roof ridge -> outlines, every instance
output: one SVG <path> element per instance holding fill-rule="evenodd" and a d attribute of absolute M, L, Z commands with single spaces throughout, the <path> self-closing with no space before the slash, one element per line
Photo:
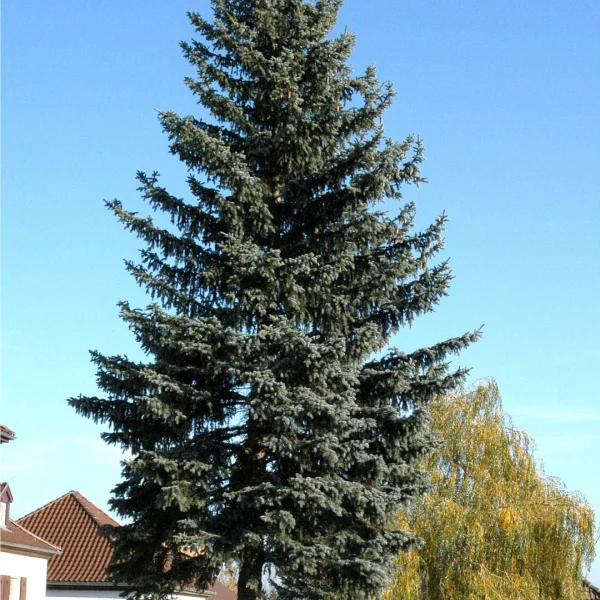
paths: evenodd
<path fill-rule="evenodd" d="M 0 424 L 0 430 L 9 436 L 11 436 L 13 440 L 16 439 L 16 435 L 15 431 L 14 431 L 5 425 L 4 424 Z"/>
<path fill-rule="evenodd" d="M 600 589 L 589 581 L 587 578 L 584 578 L 584 585 L 586 585 L 591 588 L 594 592 L 599 593 L 600 593 Z"/>
<path fill-rule="evenodd" d="M 57 550 L 59 554 L 63 551 L 57 546 L 51 543 L 32 532 L 20 524 L 16 521 L 10 519 L 9 522 L 17 527 L 29 535 L 49 546 Z"/>
<path fill-rule="evenodd" d="M 30 517 L 52 505 L 66 497 L 70 494 L 77 493 L 76 491 L 72 490 L 50 501 L 38 508 L 20 517 L 17 521 L 20 521 Z"/>
<path fill-rule="evenodd" d="M 94 521 L 95 525 L 99 526 L 103 526 L 103 523 L 99 522 L 99 520 L 90 510 L 88 505 L 87 507 L 85 503 L 86 503 L 102 514 L 109 519 L 118 525 L 117 521 L 108 514 L 98 507 L 81 493 L 76 491 L 70 492 L 78 503 L 89 517 Z"/>

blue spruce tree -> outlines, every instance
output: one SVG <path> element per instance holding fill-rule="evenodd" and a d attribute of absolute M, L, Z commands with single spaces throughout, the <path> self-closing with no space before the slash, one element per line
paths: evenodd
<path fill-rule="evenodd" d="M 103 439 L 133 452 L 113 493 L 112 506 L 128 523 L 114 532 L 113 579 L 133 585 L 137 598 L 154 593 L 162 598 L 182 586 L 206 587 L 228 560 L 239 565 L 239 600 L 255 600 L 261 596 L 263 572 L 268 564 L 276 572 L 281 594 L 289 598 L 323 598 L 328 595 L 363 600 L 378 594 L 391 576 L 396 555 L 412 546 L 414 535 L 394 528 L 395 513 L 426 488 L 426 477 L 414 464 L 433 444 L 427 430 L 427 405 L 432 398 L 457 386 L 466 373 L 448 367 L 448 357 L 477 339 L 477 331 L 407 354 L 392 348 L 381 358 L 374 357 L 400 328 L 432 309 L 447 292 L 451 276 L 447 263 L 429 264 L 443 244 L 444 214 L 422 232 L 413 231 L 414 205 L 401 203 L 401 185 L 421 182 L 422 144 L 411 136 L 398 144 L 384 137 L 382 114 L 392 104 L 393 89 L 378 82 L 374 68 L 354 77 L 347 63 L 354 43 L 352 34 L 330 35 L 342 0 L 213 0 L 213 21 L 189 14 L 199 38 L 181 47 L 198 74 L 185 82 L 212 116 L 206 120 L 164 112 L 159 117 L 172 151 L 189 168 L 189 198 L 177 198 L 160 186 L 157 174 L 138 173 L 141 194 L 153 210 L 169 215 L 173 226 L 166 228 L 124 209 L 118 200 L 107 204 L 125 227 L 145 242 L 139 264 L 127 264 L 131 274 L 156 302 L 141 311 L 122 303 L 120 312 L 148 357 L 146 363 L 92 352 L 103 397 L 78 397 L 69 401 L 80 414 L 110 426 Z M 399 201 L 394 217 L 376 208 L 383 199 Z"/>

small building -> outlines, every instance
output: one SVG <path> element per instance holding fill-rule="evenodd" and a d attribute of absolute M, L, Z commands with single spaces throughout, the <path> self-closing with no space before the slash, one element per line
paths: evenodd
<path fill-rule="evenodd" d="M 108 580 L 106 571 L 112 556 L 112 548 L 109 542 L 100 532 L 102 526 L 120 527 L 118 523 L 77 491 L 71 491 L 21 518 L 18 523 L 43 538 L 60 547 L 61 553 L 50 558 L 47 577 L 47 597 L 58 599 L 76 598 L 97 599 L 119 598 L 120 593 L 127 590 L 127 586 L 118 586 Z M 200 593 L 189 590 L 182 591 L 175 597 L 179 600 L 205 599 L 210 600 L 236 600 L 236 594 L 217 580 L 213 587 Z"/>
<path fill-rule="evenodd" d="M 0 483 L 0 600 L 42 600 L 46 595 L 47 568 L 49 560 L 61 554 L 59 548 L 36 535 L 10 518 L 13 495 L 8 483 Z M 4 425 L 0 425 L 0 443 L 7 443 L 15 439 L 15 433 Z"/>
<path fill-rule="evenodd" d="M 600 589 L 591 583 L 587 580 L 584 580 L 584 585 L 583 583 L 584 591 L 583 600 L 600 600 Z"/>
<path fill-rule="evenodd" d="M 8 443 L 16 438 L 16 433 L 4 425 L 0 424 L 0 443 Z"/>

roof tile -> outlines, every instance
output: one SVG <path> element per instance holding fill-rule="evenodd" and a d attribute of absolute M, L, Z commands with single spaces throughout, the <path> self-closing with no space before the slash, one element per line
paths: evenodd
<path fill-rule="evenodd" d="M 588 581 L 584 579 L 584 600 L 600 600 L 600 589 L 592 584 Z"/>
<path fill-rule="evenodd" d="M 118 523 L 79 493 L 75 491 L 70 492 L 19 519 L 19 523 L 54 544 L 60 547 L 62 554 L 51 558 L 48 565 L 48 583 L 107 583 L 106 571 L 112 555 L 112 548 L 108 540 L 100 534 L 99 528 L 105 525 L 119 527 Z M 235 600 L 238 595 L 219 581 L 215 581 L 215 585 L 208 589 L 216 594 L 210 597 L 216 600 Z"/>
<path fill-rule="evenodd" d="M 37 510 L 19 519 L 19 523 L 62 549 L 62 554 L 51 558 L 48 567 L 48 582 L 86 582 L 95 583 L 107 581 L 106 569 L 112 554 L 112 549 L 108 540 L 100 534 L 99 529 L 101 525 L 119 526 L 117 522 L 76 491 L 71 491 Z"/>
<path fill-rule="evenodd" d="M 0 423 L 0 443 L 4 443 L 15 439 L 16 437 L 16 433 L 4 425 Z"/>
<path fill-rule="evenodd" d="M 58 547 L 42 539 L 35 534 L 29 531 L 21 525 L 13 520 L 9 520 L 9 527 L 0 527 L 0 547 L 4 546 L 8 549 L 12 546 L 24 547 L 36 551 L 41 551 L 45 553 L 50 553 L 55 555 L 60 551 Z"/>

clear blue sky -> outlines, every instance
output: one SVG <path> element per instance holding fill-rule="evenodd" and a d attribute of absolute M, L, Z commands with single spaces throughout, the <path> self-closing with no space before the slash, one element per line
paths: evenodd
<path fill-rule="evenodd" d="M 485 324 L 485 338 L 461 357 L 459 363 L 472 367 L 471 381 L 493 375 L 500 385 L 506 409 L 535 439 L 547 473 L 562 478 L 569 489 L 581 491 L 600 513 L 600 393 L 599 388 L 600 202 L 600 4 L 595 0 L 489 0 L 481 3 L 458 0 L 346 0 L 339 23 L 358 35 L 352 64 L 357 71 L 374 62 L 382 79 L 394 82 L 399 97 L 385 118 L 387 133 L 396 140 L 414 131 L 426 141 L 428 186 L 407 190 L 406 198 L 417 201 L 421 226 L 445 209 L 452 219 L 447 232 L 447 250 L 456 277 L 450 295 L 435 314 L 423 318 L 394 341 L 405 351 Z M 101 201 L 119 197 L 128 208 L 144 210 L 136 192 L 135 171 L 157 169 L 172 192 L 185 195 L 184 170 L 169 153 L 153 109 L 197 110 L 181 78 L 191 72 L 177 44 L 193 35 L 184 11 L 208 12 L 207 0 L 133 0 L 123 1 L 4 0 L 2 18 L 3 133 L 2 138 L 2 422 L 16 430 L 19 439 L 3 448 L 1 476 L 10 482 L 15 496 L 14 511 L 18 516 L 74 488 L 102 507 L 119 475 L 119 453 L 98 440 L 99 427 L 77 416 L 64 400 L 69 396 L 95 392 L 95 372 L 88 359 L 88 349 L 139 356 L 139 352 L 117 316 L 116 301 L 127 298 L 140 308 L 147 301 L 123 270 L 122 259 L 135 257 L 139 242 L 120 228 Z M 600 564 L 597 560 L 589 578 L 600 585 Z"/>

